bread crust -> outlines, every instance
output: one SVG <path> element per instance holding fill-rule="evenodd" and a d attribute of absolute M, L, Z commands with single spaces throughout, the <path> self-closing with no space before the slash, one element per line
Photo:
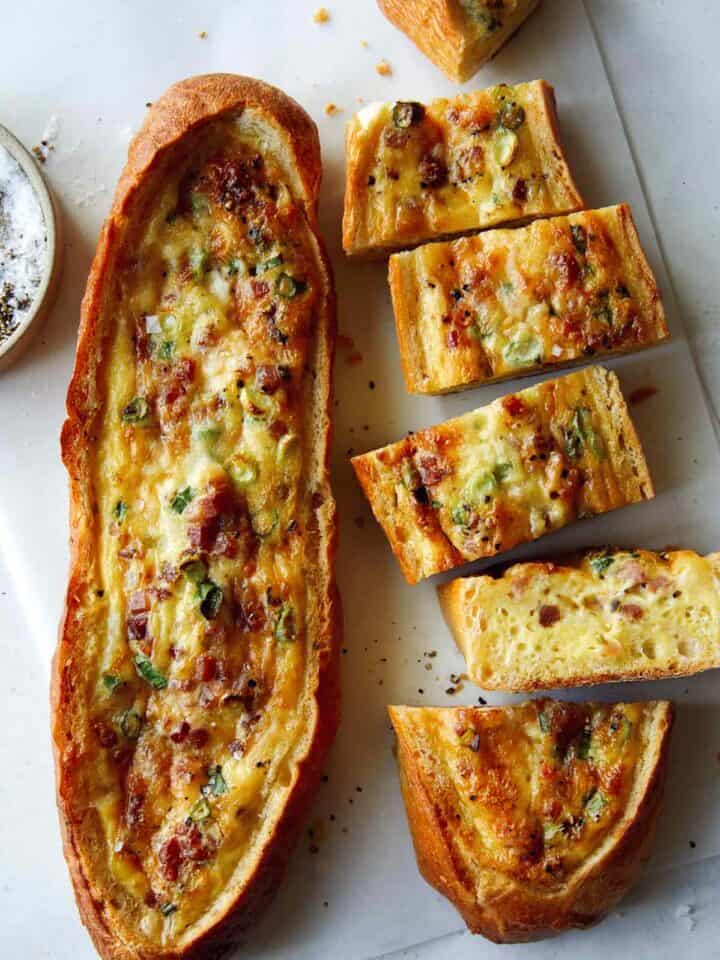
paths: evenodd
<path fill-rule="evenodd" d="M 660 291 L 640 242 L 629 206 L 622 205 L 538 222 L 517 230 L 493 230 L 460 240 L 423 246 L 390 256 L 388 274 L 405 385 L 409 393 L 428 395 L 444 394 L 509 379 L 528 376 L 541 371 L 575 366 L 586 361 L 589 350 L 596 359 L 648 348 L 669 337 Z M 625 289 L 632 288 L 632 299 L 619 300 L 622 307 L 634 301 L 635 319 L 621 329 L 613 343 L 595 342 L 595 331 L 604 321 L 589 320 L 586 338 L 571 341 L 558 329 L 558 339 L 552 340 L 550 320 L 541 362 L 532 361 L 494 374 L 502 357 L 497 349 L 491 364 L 487 341 L 467 336 L 461 323 L 457 344 L 448 345 L 449 326 L 442 319 L 449 319 L 450 285 L 462 289 L 460 278 L 504 253 L 519 257 L 540 235 L 552 243 L 550 231 L 557 231 L 560 237 L 570 229 L 590 230 L 596 222 L 608 234 L 615 248 L 610 266 L 624 282 Z M 443 308 L 424 316 L 423 298 L 429 287 L 437 298 L 440 284 Z M 506 325 L 502 333 L 510 339 L 513 330 Z M 587 299 L 588 313 L 595 302 Z M 458 310 L 464 307 L 464 298 L 457 303 Z M 499 278 L 488 277 L 499 287 Z M 437 332 L 429 325 L 437 321 Z"/>
<path fill-rule="evenodd" d="M 400 781 L 418 866 L 425 880 L 453 903 L 462 916 L 470 931 L 498 943 L 517 943 L 545 939 L 572 928 L 586 928 L 602 920 L 634 884 L 644 861 L 648 858 L 660 807 L 666 775 L 671 732 L 674 720 L 674 705 L 666 700 L 645 704 L 652 714 L 641 771 L 629 799 L 628 807 L 610 843 L 592 853 L 559 889 L 549 893 L 480 865 L 478 877 L 471 877 L 470 868 L 456 849 L 453 838 L 456 826 L 443 817 L 439 800 L 442 786 L 430 780 L 419 760 L 419 751 L 407 716 L 415 708 L 390 706 L 388 710 L 397 736 Z"/>
<path fill-rule="evenodd" d="M 140 131 L 130 144 L 127 163 L 119 180 L 111 209 L 102 229 L 83 300 L 74 368 L 67 396 L 67 416 L 61 435 L 62 457 L 70 478 L 70 573 L 51 682 L 52 727 L 59 815 L 64 849 L 81 918 L 101 956 L 107 960 L 179 960 L 183 958 L 215 958 L 223 954 L 239 932 L 249 926 L 274 893 L 302 827 L 339 721 L 339 648 L 342 625 L 340 601 L 334 578 L 337 537 L 336 509 L 329 483 L 332 371 L 336 325 L 333 277 L 317 223 L 318 194 L 322 172 L 317 128 L 305 111 L 283 92 L 255 79 L 228 74 L 212 74 L 189 78 L 170 87 L 150 109 Z M 78 848 L 72 775 L 75 759 L 72 730 L 74 690 L 81 678 L 78 669 L 84 638 L 76 613 L 91 570 L 95 515 L 88 455 L 100 410 L 98 371 L 109 331 L 103 328 L 103 306 L 110 297 L 123 241 L 139 197 L 181 153 L 188 135 L 225 117 L 238 115 L 250 110 L 260 123 L 283 139 L 287 169 L 312 234 L 322 286 L 312 358 L 317 375 L 313 387 L 313 410 L 308 412 L 316 427 L 312 477 L 316 530 L 308 545 L 316 561 L 313 580 L 317 603 L 308 631 L 314 637 L 308 719 L 304 753 L 298 760 L 296 774 L 285 805 L 265 846 L 258 852 L 253 869 L 234 897 L 196 938 L 179 948 L 150 946 L 146 940 L 122 941 L 107 920 L 101 892 L 85 869 Z"/>
<path fill-rule="evenodd" d="M 423 0 L 378 0 L 378 7 L 390 22 L 409 37 L 419 50 L 441 69 L 449 79 L 459 83 L 465 82 L 485 63 L 497 54 L 511 38 L 539 4 L 540 0 L 521 0 L 518 11 L 511 16 L 506 26 L 491 35 L 491 39 L 484 44 L 474 38 L 467 19 L 457 0 L 438 0 L 428 3 Z"/>
<path fill-rule="evenodd" d="M 442 205 L 436 209 L 436 191 L 423 189 L 420 198 L 407 196 L 403 184 L 397 189 L 388 182 L 383 189 L 391 198 L 378 207 L 375 175 L 368 176 L 378 154 L 388 156 L 388 148 L 382 138 L 380 121 L 388 105 L 380 105 L 381 114 L 366 121 L 363 117 L 374 107 L 367 107 L 348 122 L 345 141 L 346 173 L 342 235 L 343 249 L 348 255 L 378 260 L 399 249 L 406 249 L 428 241 L 455 237 L 506 224 L 520 225 L 541 217 L 570 213 L 582 209 L 584 202 L 562 149 L 555 91 L 547 81 L 540 80 L 514 87 L 502 85 L 490 89 L 512 95 L 515 90 L 522 89 L 529 137 L 539 168 L 532 167 L 531 174 L 541 180 L 548 192 L 541 202 L 506 198 L 502 206 L 483 213 L 475 199 L 466 197 L 451 210 L 449 201 L 460 195 L 443 193 L 446 187 L 439 187 Z M 448 114 L 468 108 L 469 117 L 486 91 L 478 91 L 447 100 L 436 100 L 426 106 L 427 111 L 434 111 L 431 134 L 435 139 L 439 129 L 443 140 L 448 139 L 450 127 L 455 127 L 460 121 L 448 121 Z M 397 207 L 408 200 L 412 201 L 414 219 L 409 226 L 398 227 Z M 487 136 L 484 129 L 477 140 Z M 492 143 L 482 141 L 485 149 Z"/>
<path fill-rule="evenodd" d="M 492 570 L 479 577 L 459 578 L 438 586 L 439 601 L 446 622 L 460 650 L 466 659 L 471 680 L 485 689 L 520 693 L 619 682 L 646 681 L 688 676 L 720 667 L 720 635 L 715 637 L 713 650 L 662 666 L 645 661 L 638 656 L 632 665 L 611 666 L 612 656 L 604 657 L 605 669 L 584 670 L 572 665 L 564 672 L 548 669 L 544 671 L 514 670 L 500 666 L 497 671 L 485 672 L 475 654 L 476 649 L 484 647 L 482 632 L 468 625 L 468 607 L 481 584 L 487 584 L 486 593 L 490 610 L 505 599 L 491 594 L 494 584 L 508 583 L 513 602 L 519 602 L 524 584 L 543 583 L 543 603 L 556 604 L 566 595 L 580 596 L 578 581 L 567 579 L 578 575 L 601 588 L 601 578 L 585 570 L 585 557 L 610 556 L 617 551 L 609 547 L 547 562 L 517 563 L 496 572 Z M 720 554 L 712 554 L 703 558 L 688 550 L 666 552 L 663 556 L 672 575 L 677 571 L 684 584 L 680 602 L 705 606 L 704 598 L 692 594 L 692 569 L 701 564 L 720 586 Z M 645 582 L 653 580 L 652 570 L 658 556 L 650 551 L 635 549 L 632 553 L 643 570 Z M 683 635 L 692 639 L 692 624 L 683 627 Z M 582 639 L 574 648 L 580 657 L 584 651 Z M 720 587 L 716 592 L 715 607 L 720 609 Z M 675 589 L 671 579 L 666 586 L 669 593 Z M 674 621 L 686 623 L 679 611 Z M 549 643 L 553 640 L 551 628 L 545 640 Z M 705 619 L 710 620 L 709 611 Z"/>
<path fill-rule="evenodd" d="M 544 411 L 541 432 L 557 432 L 557 418 L 566 418 L 581 400 L 590 406 L 601 447 L 600 459 L 586 450 L 584 477 L 575 493 L 590 490 L 587 513 L 598 514 L 654 496 L 654 490 L 641 446 L 615 374 L 598 365 L 505 397 L 488 406 L 427 429 L 394 444 L 352 458 L 351 463 L 376 518 L 383 529 L 407 581 L 413 584 L 426 577 L 481 558 L 492 556 L 580 518 L 575 510 L 538 530 L 529 522 L 531 504 L 521 504 L 497 497 L 498 507 L 490 506 L 492 524 L 484 538 L 461 533 L 453 509 L 467 502 L 459 492 L 449 487 L 452 477 L 468 471 L 470 462 L 483 448 L 482 442 L 468 442 L 473 416 L 486 410 L 504 419 L 496 431 L 512 428 L 516 422 L 515 408 L 520 419 L 526 414 L 523 397 L 535 396 L 533 409 Z M 423 484 L 420 500 L 401 489 L 400 476 L 404 464 L 428 457 L 443 464 L 442 476 L 427 489 Z M 534 483 L 534 467 L 523 464 L 523 482 Z M 558 448 L 552 456 L 569 456 Z M 587 488 L 589 474 L 596 474 Z M 493 441 L 503 439 L 493 432 Z M 550 501 L 562 499 L 556 494 Z"/>

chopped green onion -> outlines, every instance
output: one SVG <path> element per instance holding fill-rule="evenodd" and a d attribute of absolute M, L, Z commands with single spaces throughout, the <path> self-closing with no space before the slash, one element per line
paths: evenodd
<path fill-rule="evenodd" d="M 275 508 L 272 509 L 268 508 L 259 511 L 251 516 L 251 523 L 254 533 L 262 539 L 266 539 L 272 535 L 277 527 L 279 520 L 279 510 Z"/>
<path fill-rule="evenodd" d="M 190 253 L 189 263 L 193 276 L 197 279 L 201 279 L 204 274 L 209 270 L 210 256 L 207 250 L 201 248 L 197 248 Z"/>
<path fill-rule="evenodd" d="M 525 112 L 522 106 L 514 102 L 510 102 L 503 105 L 498 114 L 498 124 L 508 130 L 516 130 L 525 122 Z"/>
<path fill-rule="evenodd" d="M 194 494 L 191 488 L 188 486 L 182 490 L 178 490 L 173 496 L 170 502 L 171 509 L 178 514 L 182 514 L 185 510 L 193 498 Z"/>
<path fill-rule="evenodd" d="M 585 812 L 593 821 L 598 822 L 601 818 L 607 802 L 602 794 L 598 790 L 590 796 L 585 805 Z"/>
<path fill-rule="evenodd" d="M 208 768 L 208 782 L 202 789 L 203 795 L 206 796 L 212 795 L 217 796 L 227 793 L 228 788 L 222 772 L 222 767 L 218 765 Z"/>
<path fill-rule="evenodd" d="M 405 129 L 418 124 L 422 122 L 425 114 L 425 108 L 421 103 L 415 102 L 398 102 L 394 105 L 392 116 L 394 125 L 400 128 Z"/>
<path fill-rule="evenodd" d="M 540 711 L 538 715 L 538 720 L 540 728 L 543 733 L 547 733 L 550 732 L 550 726 L 551 728 L 550 720 L 548 716 L 544 711 Z"/>
<path fill-rule="evenodd" d="M 240 487 L 245 487 L 251 484 L 257 479 L 259 472 L 257 464 L 247 456 L 242 454 L 236 454 L 228 463 L 226 468 L 235 484 Z"/>
<path fill-rule="evenodd" d="M 177 911 L 178 907 L 174 903 L 167 902 L 160 905 L 159 909 L 161 914 L 166 917 L 172 914 Z"/>
<path fill-rule="evenodd" d="M 134 661 L 138 674 L 156 690 L 164 689 L 167 685 L 168 681 L 166 677 L 156 670 L 151 660 L 143 654 L 138 654 L 134 659 Z"/>
<path fill-rule="evenodd" d="M 141 424 L 147 420 L 149 412 L 149 407 L 146 399 L 140 395 L 134 398 L 122 409 L 121 416 L 122 421 L 126 423 L 134 423 Z"/>
<path fill-rule="evenodd" d="M 113 509 L 113 515 L 118 523 L 122 523 L 126 516 L 129 508 L 127 504 L 123 501 L 119 500 L 115 505 Z"/>
<path fill-rule="evenodd" d="M 171 340 L 165 340 L 160 345 L 158 353 L 159 357 L 164 360 L 170 360 L 174 354 L 175 346 L 174 342 Z"/>
<path fill-rule="evenodd" d="M 611 554 L 603 553 L 592 557 L 589 562 L 592 569 L 596 574 L 602 578 L 603 575 L 614 562 L 615 558 Z"/>
<path fill-rule="evenodd" d="M 189 819 L 196 823 L 205 821 L 211 817 L 211 809 L 207 800 L 203 797 L 202 797 L 196 801 L 189 813 Z"/>
<path fill-rule="evenodd" d="M 103 674 L 102 681 L 103 685 L 109 693 L 113 693 L 120 687 L 124 685 L 125 681 L 116 675 L 110 674 Z"/>
<path fill-rule="evenodd" d="M 294 608 L 289 604 L 283 604 L 275 625 L 274 634 L 276 640 L 281 643 L 288 643 L 293 641 L 296 636 L 296 630 Z"/>
<path fill-rule="evenodd" d="M 206 619 L 211 620 L 216 618 L 219 612 L 223 602 L 223 592 L 221 588 L 211 580 L 206 580 L 198 585 L 198 594 L 201 600 L 200 607 L 201 612 Z"/>
<path fill-rule="evenodd" d="M 288 274 L 283 272 L 278 275 L 275 284 L 275 292 L 284 299 L 292 299 L 306 290 L 307 284 L 303 281 L 295 278 Z"/>
<path fill-rule="evenodd" d="M 136 739 L 139 737 L 142 725 L 142 717 L 136 712 L 131 709 L 127 709 L 121 716 L 120 721 L 120 727 L 123 735 L 130 739 Z"/>
<path fill-rule="evenodd" d="M 181 566 L 181 570 L 190 581 L 198 585 L 205 580 L 207 576 L 207 565 L 201 560 L 192 560 L 185 563 Z"/>
<path fill-rule="evenodd" d="M 255 269 L 256 275 L 261 275 L 282 265 L 283 261 L 283 257 L 279 254 L 262 263 L 258 263 Z"/>

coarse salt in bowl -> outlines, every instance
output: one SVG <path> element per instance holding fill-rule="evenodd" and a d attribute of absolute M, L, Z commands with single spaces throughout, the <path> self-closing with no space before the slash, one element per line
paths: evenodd
<path fill-rule="evenodd" d="M 0 369 L 8 365 L 30 341 L 30 329 L 36 330 L 41 316 L 50 304 L 59 276 L 59 252 L 57 215 L 47 187 L 32 157 L 17 139 L 5 128 L 0 125 Z"/>

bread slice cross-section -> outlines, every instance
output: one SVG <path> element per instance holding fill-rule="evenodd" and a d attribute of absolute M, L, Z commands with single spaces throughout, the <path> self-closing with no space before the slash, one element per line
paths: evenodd
<path fill-rule="evenodd" d="M 471 931 L 501 943 L 529 941 L 551 936 L 569 928 L 584 928 L 600 920 L 630 888 L 648 854 L 661 801 L 673 715 L 671 702 L 600 704 L 539 700 L 512 707 L 462 708 L 389 707 L 389 712 L 397 737 L 400 780 L 419 868 L 425 879 L 457 907 Z"/>

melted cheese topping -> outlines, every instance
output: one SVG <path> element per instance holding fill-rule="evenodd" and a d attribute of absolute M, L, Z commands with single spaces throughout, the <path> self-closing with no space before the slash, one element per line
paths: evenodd
<path fill-rule="evenodd" d="M 288 792 L 310 705 L 305 702 L 311 638 L 306 635 L 306 533 L 312 510 L 302 471 L 306 443 L 304 413 L 314 312 L 320 287 L 314 246 L 304 216 L 271 158 L 259 155 L 252 129 L 241 120 L 216 124 L 185 169 L 163 180 L 162 190 L 150 198 L 121 270 L 106 354 L 99 431 L 91 460 L 98 521 L 97 581 L 80 608 L 92 672 L 83 679 L 93 731 L 83 762 L 83 801 L 101 819 L 110 895 L 105 909 L 122 904 L 141 934 L 153 943 L 171 944 L 188 935 L 228 885 Z"/>
<path fill-rule="evenodd" d="M 572 684 L 618 680 L 636 676 L 685 674 L 720 665 L 720 554 L 703 558 L 688 550 L 659 554 L 643 550 L 604 550 L 586 552 L 575 566 L 547 564 L 515 564 L 499 579 L 487 576 L 457 580 L 441 589 L 443 604 L 454 635 L 465 656 L 470 679 L 489 689 L 548 689 Z"/>
<path fill-rule="evenodd" d="M 394 255 L 390 262 L 391 286 L 409 390 L 416 392 L 441 392 L 577 361 L 589 356 L 622 352 L 653 344 L 668 336 L 659 293 L 651 275 L 643 267 L 642 256 L 628 207 L 620 206 L 535 222 L 524 229 L 495 231 L 449 243 L 429 244 L 407 253 Z"/>
<path fill-rule="evenodd" d="M 548 892 L 564 883 L 611 834 L 626 813 L 647 738 L 651 704 L 570 704 L 545 699 L 514 707 L 479 709 L 398 708 L 393 717 L 402 738 L 409 744 L 439 822 L 450 825 L 443 836 L 472 878 L 489 870 Z"/>
<path fill-rule="evenodd" d="M 349 123 L 345 232 L 357 231 L 348 252 L 361 253 L 373 248 L 400 247 L 445 235 L 532 217 L 571 212 L 583 204 L 573 185 L 544 104 L 547 85 L 538 81 L 511 87 L 502 85 L 448 99 L 439 99 L 426 106 L 416 103 L 384 103 L 364 112 Z"/>
<path fill-rule="evenodd" d="M 459 5 L 463 12 L 467 28 L 474 42 L 483 47 L 495 48 L 498 35 L 505 34 L 510 30 L 527 15 L 528 9 L 534 5 L 534 0 L 466 0 L 459 0 Z"/>
<path fill-rule="evenodd" d="M 628 462 L 628 450 L 636 441 L 624 431 L 619 420 L 626 414 L 615 376 L 593 366 L 560 379 L 539 384 L 379 450 L 354 458 L 353 466 L 410 582 L 462 563 L 495 554 L 559 528 L 579 518 L 599 514 L 650 495 L 649 485 L 640 478 L 637 463 Z M 615 403 L 622 405 L 610 416 L 607 411 Z M 642 464 L 642 451 L 637 448 L 637 461 Z"/>

